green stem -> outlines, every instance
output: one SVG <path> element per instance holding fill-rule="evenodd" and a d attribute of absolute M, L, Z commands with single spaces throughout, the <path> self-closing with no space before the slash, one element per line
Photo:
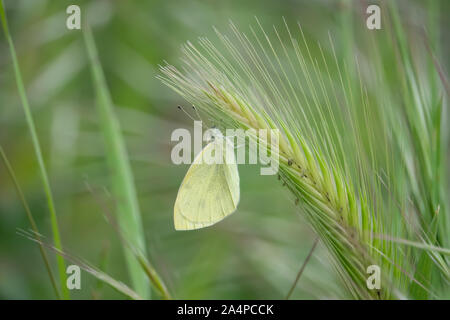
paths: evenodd
<path fill-rule="evenodd" d="M 145 240 L 138 201 L 134 183 L 134 179 L 122 134 L 120 124 L 113 110 L 113 103 L 104 76 L 91 30 L 86 26 L 83 33 L 91 67 L 92 75 L 97 96 L 97 109 L 101 124 L 106 148 L 106 157 L 112 176 L 113 192 L 117 201 L 118 217 L 118 222 L 126 240 L 129 243 L 140 252 L 145 253 Z M 150 299 L 149 283 L 145 272 L 136 258 L 132 250 L 125 245 L 123 246 L 128 269 L 134 289 L 144 299 Z"/>
<path fill-rule="evenodd" d="M 34 122 L 22 78 L 16 53 L 13 41 L 9 31 L 6 14 L 4 8 L 3 0 L 0 0 L 0 15 L 2 26 L 4 30 L 5 36 L 9 46 L 13 64 L 19 95 L 21 100 L 27 123 L 31 136 L 34 149 L 37 159 L 43 185 L 47 200 L 47 204 L 49 209 L 54 243 L 57 249 L 62 250 L 57 218 L 51 189 L 48 176 Z M 58 256 L 57 259 L 62 296 L 65 299 L 69 299 L 70 297 L 66 284 L 65 263 L 62 257 Z"/>
<path fill-rule="evenodd" d="M 0 154 L 10 176 L 13 181 L 17 193 L 21 201 L 31 226 L 37 237 L 40 241 L 40 234 L 35 221 L 30 210 L 26 200 L 23 192 L 19 184 L 15 174 L 10 163 L 3 149 L 0 145 Z M 57 284 L 52 271 L 50 265 L 46 252 L 42 244 L 39 245 L 41 255 L 42 257 L 47 271 L 57 298 L 61 298 L 57 286 Z"/>

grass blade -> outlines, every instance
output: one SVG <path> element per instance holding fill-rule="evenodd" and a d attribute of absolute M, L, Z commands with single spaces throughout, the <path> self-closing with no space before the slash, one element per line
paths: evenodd
<path fill-rule="evenodd" d="M 18 195 L 21 201 L 33 231 L 38 235 L 40 234 L 38 229 L 37 225 L 33 217 L 30 209 L 26 200 L 23 192 L 19 184 L 13 169 L 1 145 L 0 148 L 0 154 L 10 176 L 13 181 L 15 187 Z M 40 244 L 40 252 L 44 262 L 47 271 L 57 298 L 61 298 L 60 294 L 57 287 L 57 284 L 52 271 L 50 265 L 44 246 Z M 40 236 L 37 236 L 38 240 Z"/>
<path fill-rule="evenodd" d="M 424 250 L 433 252 L 437 252 L 441 253 L 445 255 L 450 255 L 450 249 L 439 247 L 434 246 L 426 243 L 417 242 L 404 239 L 397 238 L 393 238 L 388 236 L 382 235 L 373 235 L 377 238 L 397 243 L 402 244 Z"/>
<path fill-rule="evenodd" d="M 293 284 L 286 297 L 286 300 L 289 300 L 302 274 L 312 255 L 318 243 L 319 239 L 318 237 L 317 237 L 313 244 L 299 271 Z"/>
<path fill-rule="evenodd" d="M 122 282 L 113 278 L 106 273 L 96 268 L 89 263 L 79 258 L 69 254 L 68 253 L 58 249 L 50 244 L 47 243 L 42 240 L 40 235 L 29 232 L 22 230 L 18 230 L 18 234 L 27 238 L 32 241 L 53 251 L 58 255 L 60 255 L 72 263 L 76 265 L 96 278 L 100 281 L 108 285 L 115 290 L 120 293 L 134 300 L 142 300 L 142 297 Z"/>
<path fill-rule="evenodd" d="M 83 34 L 89 58 L 95 88 L 97 96 L 97 109 L 101 123 L 104 139 L 106 146 L 106 157 L 113 176 L 112 178 L 113 192 L 118 202 L 118 221 L 124 236 L 130 244 L 139 249 L 140 252 L 145 252 L 145 242 L 138 201 L 134 183 L 134 179 L 123 139 L 119 122 L 114 112 L 112 100 L 109 92 L 99 60 L 95 44 L 91 30 L 85 26 Z M 139 295 L 145 299 L 150 298 L 150 294 L 147 276 L 131 250 L 124 245 L 124 250 L 129 272 L 134 289 Z"/>
<path fill-rule="evenodd" d="M 86 182 L 86 186 L 87 188 L 95 198 L 99 205 L 102 209 L 105 218 L 108 222 L 114 229 L 117 233 L 124 247 L 128 248 L 133 253 L 156 291 L 162 299 L 171 301 L 172 297 L 168 289 L 163 280 L 152 265 L 147 259 L 145 255 L 137 248 L 132 245 L 124 236 L 123 232 L 117 222 L 111 211 L 105 203 L 97 196 L 96 196 L 95 192 L 89 183 Z"/>
<path fill-rule="evenodd" d="M 37 159 L 43 185 L 47 200 L 47 204 L 49 209 L 54 242 L 57 249 L 62 250 L 57 218 L 51 189 L 48 176 L 34 122 L 23 82 L 17 57 L 13 41 L 9 31 L 3 0 L 0 0 L 0 16 L 3 29 L 10 51 L 18 90 L 24 111 L 28 127 L 30 131 L 33 146 Z M 57 259 L 62 296 L 65 299 L 69 299 L 70 295 L 65 283 L 66 279 L 64 259 L 58 255 Z"/>

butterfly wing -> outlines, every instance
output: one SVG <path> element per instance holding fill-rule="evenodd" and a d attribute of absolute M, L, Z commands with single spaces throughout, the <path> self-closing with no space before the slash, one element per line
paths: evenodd
<path fill-rule="evenodd" d="M 223 144 L 219 141 L 208 144 L 196 158 L 187 173 L 179 189 L 174 208 L 174 222 L 176 230 L 189 230 L 203 228 L 214 224 L 220 221 L 235 211 L 240 197 L 238 168 L 236 163 L 225 163 L 225 153 L 222 164 L 212 164 L 200 163 L 204 153 L 212 151 L 209 149 L 220 147 L 219 143 L 226 148 L 226 152 L 234 152 L 233 146 L 228 143 Z"/>

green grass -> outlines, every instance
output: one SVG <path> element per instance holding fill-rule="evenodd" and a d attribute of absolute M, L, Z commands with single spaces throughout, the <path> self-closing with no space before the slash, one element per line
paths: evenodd
<path fill-rule="evenodd" d="M 80 258 L 58 249 L 54 246 L 43 241 L 39 235 L 35 233 L 22 230 L 18 230 L 18 234 L 32 241 L 38 243 L 42 247 L 44 247 L 54 252 L 59 256 L 63 257 L 68 261 L 76 265 L 86 272 L 90 274 L 94 277 L 99 281 L 106 284 L 112 288 L 126 297 L 133 300 L 142 300 L 143 298 L 137 293 L 122 282 L 112 277 L 106 273 L 93 266 L 89 263 Z"/>
<path fill-rule="evenodd" d="M 40 240 L 40 235 L 39 230 L 35 221 L 32 214 L 27 201 L 20 185 L 12 167 L 4 151 L 2 146 L 0 146 L 0 155 L 9 174 L 13 182 L 16 189 L 18 195 L 23 206 L 30 224 L 33 231 L 36 235 L 37 239 Z M 60 294 L 57 285 L 57 283 L 54 277 L 44 246 L 40 244 L 39 249 L 46 269 L 56 296 L 58 298 L 60 298 Z"/>
<path fill-rule="evenodd" d="M 126 148 L 122 135 L 119 121 L 113 109 L 113 103 L 111 99 L 99 60 L 93 36 L 90 28 L 86 26 L 83 33 L 90 63 L 97 100 L 96 106 L 101 125 L 106 149 L 106 157 L 111 176 L 111 180 L 113 188 L 113 194 L 116 200 L 118 221 L 121 230 L 126 241 L 144 255 L 146 251 L 144 232 L 142 224 L 140 210 L 132 171 L 130 165 Z M 124 244 L 124 251 L 129 273 L 133 287 L 140 296 L 145 299 L 150 299 L 149 281 L 146 274 L 132 250 Z"/>
<path fill-rule="evenodd" d="M 3 0 L 0 0 L 0 16 L 3 29 L 9 48 L 13 64 L 17 87 L 25 115 L 26 120 L 31 137 L 35 155 L 37 159 L 43 187 L 47 199 L 47 203 L 50 215 L 54 244 L 55 242 L 55 247 L 61 250 L 62 247 L 57 217 L 52 192 L 41 149 L 32 114 L 28 100 L 19 65 L 13 41 L 9 29 L 6 15 L 4 7 Z M 57 256 L 59 277 L 62 295 L 63 299 L 69 299 L 70 297 L 66 284 L 65 264 L 63 257 Z"/>

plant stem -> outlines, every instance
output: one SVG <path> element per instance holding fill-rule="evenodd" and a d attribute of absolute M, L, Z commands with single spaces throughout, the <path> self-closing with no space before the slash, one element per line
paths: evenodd
<path fill-rule="evenodd" d="M 17 193 L 21 201 L 27 216 L 32 228 L 35 233 L 37 238 L 40 240 L 39 231 L 36 223 L 30 210 L 26 200 L 23 192 L 19 184 L 15 174 L 11 165 L 3 149 L 0 145 L 0 154 L 10 176 L 13 181 Z M 42 257 L 47 271 L 57 298 L 61 298 L 60 294 L 57 287 L 57 284 L 52 271 L 50 265 L 46 252 L 42 244 L 39 245 L 41 255 Z"/>
<path fill-rule="evenodd" d="M 12 59 L 17 86 L 25 115 L 28 127 L 30 131 L 32 142 L 37 159 L 44 189 L 50 214 L 53 237 L 56 249 L 62 250 L 62 247 L 53 197 L 40 145 L 32 115 L 22 78 L 18 61 L 13 41 L 9 31 L 3 0 L 0 0 L 0 16 L 6 39 L 8 43 Z M 62 257 L 58 256 L 57 259 L 60 282 L 63 299 L 69 299 L 70 297 L 66 284 L 65 263 Z"/>
<path fill-rule="evenodd" d="M 93 79 L 97 97 L 97 109 L 106 146 L 106 156 L 109 167 L 112 173 L 113 192 L 117 200 L 118 208 L 118 222 L 126 240 L 141 253 L 145 254 L 145 240 L 138 201 L 134 183 L 134 179 L 122 134 L 120 124 L 113 110 L 113 104 L 99 60 L 92 32 L 88 26 L 86 26 L 83 33 L 86 47 L 90 62 Z M 145 299 L 150 299 L 150 294 L 149 285 L 147 277 L 139 262 L 130 248 L 125 245 L 123 247 L 133 287 L 140 296 Z"/>
<path fill-rule="evenodd" d="M 293 284 L 286 297 L 286 300 L 290 300 L 289 299 L 293 292 L 301 276 L 313 253 L 318 243 L 319 239 L 319 237 L 316 237 L 316 238 L 313 245 L 310 250 L 306 258 L 299 271 Z"/>

